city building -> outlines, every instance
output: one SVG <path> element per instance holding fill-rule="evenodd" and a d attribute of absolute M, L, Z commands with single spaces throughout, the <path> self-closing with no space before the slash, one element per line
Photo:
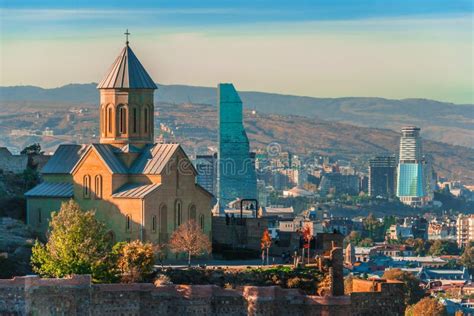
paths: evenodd
<path fill-rule="evenodd" d="M 216 189 L 217 167 L 217 154 L 212 155 L 196 155 L 195 165 L 198 173 L 197 178 L 197 183 L 209 192 L 214 195 L 216 195 Z"/>
<path fill-rule="evenodd" d="M 321 180 L 319 188 L 320 193 L 324 196 L 328 194 L 340 195 L 342 194 L 355 195 L 359 195 L 359 177 L 356 175 L 344 175 L 338 172 L 333 172 L 324 174 Z"/>
<path fill-rule="evenodd" d="M 388 233 L 390 239 L 393 240 L 403 240 L 414 237 L 411 225 L 405 225 L 395 224 L 390 226 Z"/>
<path fill-rule="evenodd" d="M 457 242 L 459 247 L 464 247 L 468 245 L 469 243 L 474 241 L 474 216 L 473 214 L 469 215 L 466 215 L 460 214 L 457 219 L 456 224 L 457 238 Z"/>
<path fill-rule="evenodd" d="M 39 233 L 46 234 L 52 211 L 59 210 L 62 202 L 73 199 L 85 210 L 95 209 L 97 219 L 104 223 L 109 230 L 112 240 L 121 241 L 138 239 L 155 243 L 165 242 L 177 227 L 190 219 L 196 220 L 205 233 L 211 235 L 211 201 L 212 195 L 196 183 L 197 171 L 179 144 L 154 144 L 154 91 L 157 87 L 129 46 L 128 39 L 125 46 L 102 81 L 97 85 L 100 92 L 100 142 L 86 145 L 62 144 L 42 169 L 43 182 L 26 193 L 27 203 L 27 224 Z"/>
<path fill-rule="evenodd" d="M 249 141 L 243 125 L 243 117 L 242 102 L 237 92 L 232 84 L 218 84 L 218 116 L 219 120 L 218 133 L 218 157 L 217 180 L 217 194 L 219 206 L 219 214 L 224 215 L 223 210 L 227 204 L 236 199 L 257 199 L 257 184 L 255 166 L 255 154 L 250 152 Z"/>
<path fill-rule="evenodd" d="M 376 197 L 380 196 L 381 197 L 387 198 L 395 196 L 396 190 L 396 178 L 397 162 L 395 156 L 378 156 L 374 158 L 369 160 L 369 180 L 368 184 L 369 190 L 369 196 Z"/>
<path fill-rule="evenodd" d="M 428 201 L 428 197 L 426 193 L 426 177 L 424 174 L 425 167 L 422 155 L 422 148 L 420 134 L 420 128 L 412 126 L 402 127 L 402 135 L 400 141 L 399 161 L 397 177 L 397 196 L 402 203 L 415 207 L 423 207 Z"/>

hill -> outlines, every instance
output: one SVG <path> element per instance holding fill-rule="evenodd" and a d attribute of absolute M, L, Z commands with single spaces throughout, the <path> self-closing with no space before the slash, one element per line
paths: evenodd
<path fill-rule="evenodd" d="M 397 131 L 404 125 L 416 125 L 422 128 L 422 134 L 424 138 L 440 141 L 450 144 L 474 148 L 474 105 L 460 105 L 424 99 L 413 99 L 395 100 L 379 98 L 346 97 L 342 98 L 316 98 L 256 92 L 240 92 L 245 108 L 254 109 L 262 113 L 285 115 L 296 115 L 330 121 L 337 121 L 359 126 L 391 129 Z M 10 105 L 17 104 L 34 108 L 35 103 L 39 102 L 54 107 L 62 107 L 66 104 L 97 104 L 98 94 L 95 83 L 89 84 L 70 84 L 59 88 L 47 89 L 32 86 L 0 87 L 0 112 L 14 112 Z M 216 88 L 179 85 L 159 85 L 156 97 L 157 102 L 179 104 L 188 102 L 202 104 L 216 105 Z"/>

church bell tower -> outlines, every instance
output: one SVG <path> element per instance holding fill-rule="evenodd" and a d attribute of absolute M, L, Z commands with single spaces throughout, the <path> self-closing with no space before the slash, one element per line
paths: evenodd
<path fill-rule="evenodd" d="M 100 92 L 100 143 L 113 145 L 118 147 L 122 147 L 126 145 L 132 145 L 140 148 L 147 144 L 154 143 L 154 91 L 157 87 L 129 46 L 128 35 L 128 29 L 125 34 L 127 38 L 126 44 L 104 78 L 97 86 Z"/>

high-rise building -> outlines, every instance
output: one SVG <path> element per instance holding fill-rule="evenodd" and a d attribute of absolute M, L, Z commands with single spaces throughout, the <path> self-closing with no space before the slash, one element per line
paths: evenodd
<path fill-rule="evenodd" d="M 425 205 L 428 199 L 426 194 L 424 170 L 425 170 L 422 154 L 420 132 L 420 128 L 412 126 L 402 127 L 402 135 L 400 141 L 399 164 L 397 178 L 397 195 L 402 203 L 417 207 Z"/>
<path fill-rule="evenodd" d="M 464 247 L 468 245 L 469 243 L 474 241 L 474 215 L 466 215 L 460 214 L 457 219 L 456 225 L 457 237 L 457 242 L 459 247 Z"/>
<path fill-rule="evenodd" d="M 209 192 L 216 196 L 216 189 L 217 167 L 217 154 L 212 155 L 197 155 L 195 161 L 196 169 L 198 173 L 197 178 L 197 183 Z"/>
<path fill-rule="evenodd" d="M 224 207 L 229 203 L 237 199 L 257 199 L 257 184 L 255 166 L 255 153 L 251 153 L 248 138 L 243 125 L 243 117 L 242 102 L 237 92 L 232 84 L 218 84 L 218 115 L 219 119 L 218 126 L 218 157 L 217 180 L 217 193 L 219 204 L 220 213 L 224 213 Z"/>
<path fill-rule="evenodd" d="M 395 156 L 378 156 L 369 160 L 369 195 L 374 197 L 381 196 L 386 198 L 393 197 L 396 191 L 396 178 L 397 162 Z"/>

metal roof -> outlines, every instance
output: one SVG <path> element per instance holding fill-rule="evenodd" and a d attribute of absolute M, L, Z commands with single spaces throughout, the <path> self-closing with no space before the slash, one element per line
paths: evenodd
<path fill-rule="evenodd" d="M 112 197 L 117 198 L 144 198 L 145 196 L 153 191 L 158 188 L 161 184 L 146 184 L 132 183 L 128 183 L 130 184 L 126 184 L 117 190 L 112 196 Z"/>
<path fill-rule="evenodd" d="M 131 167 L 130 169 L 130 173 L 137 174 L 160 174 L 173 155 L 179 147 L 179 144 L 157 144 L 145 147 L 142 154 L 137 159 Z"/>
<path fill-rule="evenodd" d="M 91 146 L 95 149 L 98 154 L 109 168 L 112 173 L 126 174 L 128 172 L 126 168 L 117 156 L 115 155 L 114 150 L 116 150 L 113 146 L 106 144 L 92 144 Z"/>
<path fill-rule="evenodd" d="M 157 87 L 153 80 L 148 74 L 140 62 L 131 49 L 128 44 L 123 49 L 110 68 L 107 74 L 97 87 L 99 89 L 115 89 L 120 88 L 143 89 L 157 89 Z"/>
<path fill-rule="evenodd" d="M 88 146 L 83 145 L 71 144 L 64 144 L 59 146 L 56 150 L 54 154 L 48 161 L 41 171 L 44 174 L 69 174 L 85 152 Z"/>
<path fill-rule="evenodd" d="M 30 197 L 56 197 L 69 198 L 73 197 L 73 187 L 72 183 L 61 183 L 43 182 L 32 189 L 25 193 L 25 196 Z"/>

